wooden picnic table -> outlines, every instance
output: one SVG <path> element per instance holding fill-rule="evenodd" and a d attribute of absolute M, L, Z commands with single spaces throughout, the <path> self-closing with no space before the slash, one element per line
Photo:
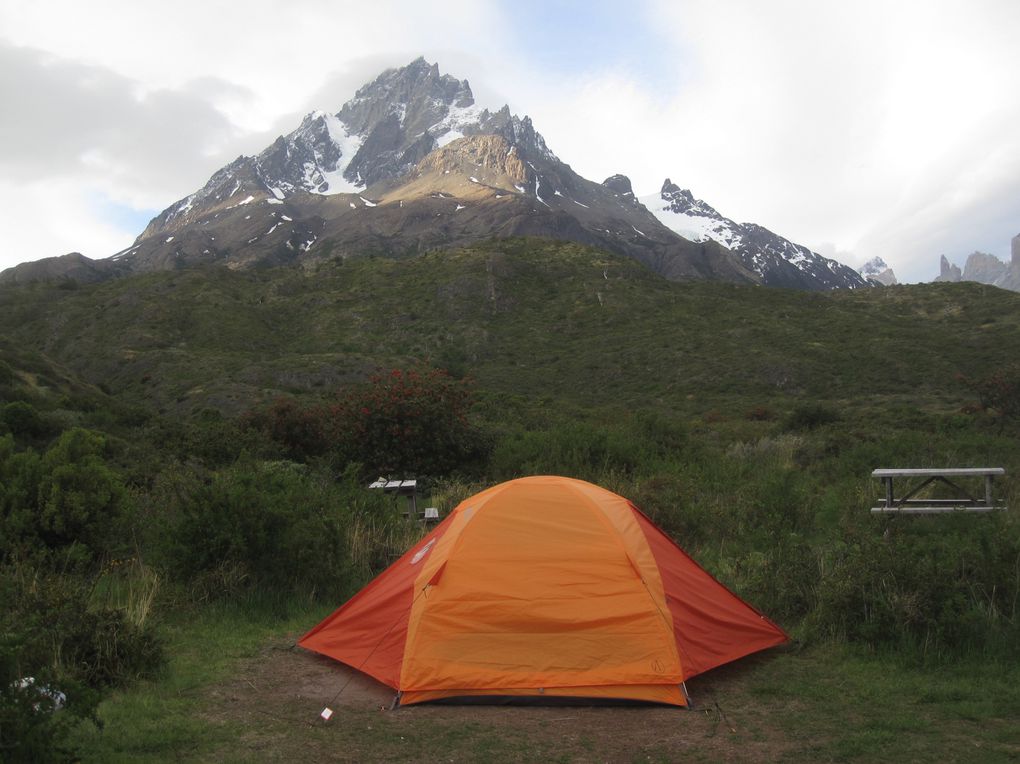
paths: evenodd
<path fill-rule="evenodd" d="M 997 505 L 993 495 L 993 478 L 1006 475 L 1003 467 L 984 468 L 968 467 L 964 468 L 933 468 L 875 469 L 871 476 L 882 480 L 885 488 L 885 496 L 880 505 L 870 509 L 872 513 L 930 514 L 950 512 L 988 512 L 996 510 L 1006 510 L 1005 506 Z M 957 491 L 956 497 L 939 499 L 927 498 L 915 498 L 920 491 L 935 483 L 944 483 Z M 973 494 L 959 485 L 961 479 L 983 479 L 984 485 L 983 496 Z M 907 479 L 907 490 L 897 499 L 893 481 L 898 478 Z"/>
<path fill-rule="evenodd" d="M 392 480 L 381 477 L 368 486 L 371 489 L 381 490 L 385 493 L 389 493 L 406 497 L 407 501 L 407 509 L 404 513 L 414 517 L 417 516 L 417 479 Z"/>
<path fill-rule="evenodd" d="M 398 496 L 404 496 L 407 500 L 407 506 L 402 514 L 406 517 L 413 519 L 420 519 L 426 526 L 439 521 L 438 509 L 434 507 L 426 507 L 420 513 L 417 507 L 417 479 L 390 480 L 384 477 L 380 477 L 369 485 L 369 489 L 381 490 L 385 493 L 394 494 Z"/>

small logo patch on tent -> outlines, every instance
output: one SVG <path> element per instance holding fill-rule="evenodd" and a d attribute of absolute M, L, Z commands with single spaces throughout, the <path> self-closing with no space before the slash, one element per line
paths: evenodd
<path fill-rule="evenodd" d="M 428 553 L 437 540 L 434 538 L 424 547 L 417 552 L 411 559 L 410 564 L 414 565 L 420 562 Z"/>

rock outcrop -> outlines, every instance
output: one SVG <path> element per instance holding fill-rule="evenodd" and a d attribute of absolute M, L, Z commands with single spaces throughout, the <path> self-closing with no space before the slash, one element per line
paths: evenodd
<path fill-rule="evenodd" d="M 75 251 L 65 255 L 43 259 L 18 265 L 0 272 L 0 284 L 21 284 L 40 281 L 66 281 L 78 283 L 92 283 L 105 280 L 120 274 L 123 269 L 118 266 L 116 262 L 108 259 L 94 260 Z"/>
<path fill-rule="evenodd" d="M 1007 263 L 990 254 L 976 251 L 969 255 L 962 270 L 957 266 L 949 262 L 943 254 L 940 260 L 940 274 L 934 281 L 941 282 L 971 281 L 987 284 L 1014 291 L 1020 291 L 1020 234 L 1011 239 L 1011 260 Z"/>
<path fill-rule="evenodd" d="M 949 262 L 945 255 L 940 256 L 940 275 L 933 281 L 938 282 L 959 282 L 962 278 L 962 270 L 957 266 Z"/>

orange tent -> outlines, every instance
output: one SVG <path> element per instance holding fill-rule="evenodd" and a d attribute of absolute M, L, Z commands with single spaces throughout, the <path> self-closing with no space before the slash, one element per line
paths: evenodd
<path fill-rule="evenodd" d="M 544 475 L 502 483 L 466 499 L 425 538 L 300 640 L 299 645 L 343 662 L 398 690 L 401 704 L 468 696 L 529 696 L 625 699 L 687 705 L 681 683 L 693 675 L 788 640 L 785 632 L 715 580 L 626 499 L 584 481 Z"/>

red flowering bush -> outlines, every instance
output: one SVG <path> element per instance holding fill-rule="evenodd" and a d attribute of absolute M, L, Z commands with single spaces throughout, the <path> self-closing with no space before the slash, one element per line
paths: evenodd
<path fill-rule="evenodd" d="M 367 383 L 350 389 L 329 412 L 333 440 L 343 457 L 350 461 L 360 462 L 369 474 L 406 474 L 439 476 L 468 466 L 485 455 L 484 439 L 478 429 L 469 422 L 467 415 L 473 400 L 468 382 L 453 378 L 442 369 L 422 368 L 396 369 L 373 376 Z"/>
<path fill-rule="evenodd" d="M 299 461 L 325 454 L 332 446 L 329 434 L 330 427 L 327 418 L 327 413 L 321 406 L 301 406 L 295 399 L 279 396 L 268 407 L 249 412 L 242 421 L 245 427 L 260 431 L 281 449 L 287 457 Z"/>

